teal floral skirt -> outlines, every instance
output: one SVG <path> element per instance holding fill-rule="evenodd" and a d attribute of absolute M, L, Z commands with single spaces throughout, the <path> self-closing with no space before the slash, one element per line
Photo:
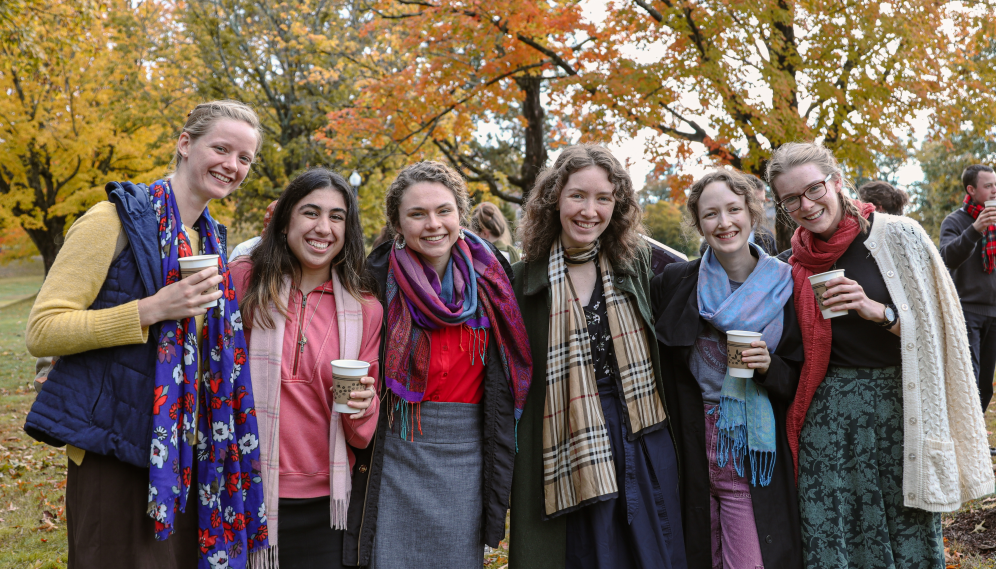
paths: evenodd
<path fill-rule="evenodd" d="M 800 436 L 799 451 L 799 494 L 805 562 L 807 568 L 900 569 L 944 568 L 941 515 L 903 506 L 903 412 L 900 367 L 876 368 L 852 368 L 830 367 L 824 380 L 815 393 Z"/>

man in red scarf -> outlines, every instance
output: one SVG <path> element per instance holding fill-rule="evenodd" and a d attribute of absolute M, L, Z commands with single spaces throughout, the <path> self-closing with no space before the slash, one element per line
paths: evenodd
<path fill-rule="evenodd" d="M 986 207 L 986 201 L 996 200 L 996 174 L 991 166 L 973 165 L 963 170 L 962 181 L 967 194 L 963 206 L 946 217 L 941 226 L 940 253 L 950 272 L 961 301 L 967 326 L 973 366 L 977 378 L 983 413 L 993 396 L 993 377 L 996 370 L 996 274 L 992 273 L 996 265 L 996 207 Z"/>

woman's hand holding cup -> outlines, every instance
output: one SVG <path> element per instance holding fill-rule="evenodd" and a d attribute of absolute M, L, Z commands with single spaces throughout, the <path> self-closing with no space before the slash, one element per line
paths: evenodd
<path fill-rule="evenodd" d="M 350 399 L 347 403 L 348 406 L 359 410 L 360 412 L 350 415 L 344 415 L 345 417 L 353 419 L 359 418 L 365 415 L 367 410 L 372 404 L 375 393 L 373 387 L 375 384 L 375 378 L 368 376 L 364 376 L 358 381 L 368 388 L 366 389 L 350 392 Z"/>
<path fill-rule="evenodd" d="M 742 351 L 741 355 L 743 363 L 747 364 L 748 368 L 752 369 L 761 374 L 766 374 L 771 362 L 771 357 L 764 340 L 759 340 L 751 342 L 751 348 Z"/>
<path fill-rule="evenodd" d="M 884 307 L 881 303 L 871 300 L 864 291 L 862 286 L 855 281 L 844 277 L 837 277 L 827 282 L 827 289 L 823 296 L 823 306 L 835 312 L 847 310 L 854 310 L 864 319 L 877 322 L 881 320 L 884 312 Z"/>
<path fill-rule="evenodd" d="M 179 320 L 205 314 L 209 308 L 202 305 L 219 299 L 223 294 L 217 286 L 223 281 L 216 267 L 210 267 L 172 284 L 163 287 L 155 295 L 138 300 L 138 307 L 141 326 L 144 328 L 163 321 Z"/>

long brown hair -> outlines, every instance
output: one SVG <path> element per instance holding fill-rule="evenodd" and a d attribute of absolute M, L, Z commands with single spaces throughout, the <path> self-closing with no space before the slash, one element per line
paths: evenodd
<path fill-rule="evenodd" d="M 614 268 L 619 269 L 625 266 L 635 258 L 638 248 L 645 245 L 639 233 L 643 232 L 642 215 L 630 177 L 619 161 L 604 147 L 592 145 L 576 145 L 564 149 L 551 168 L 545 169 L 538 178 L 525 205 L 523 218 L 519 230 L 525 260 L 533 261 L 549 254 L 551 247 L 562 231 L 558 209 L 559 199 L 570 175 L 587 167 L 596 166 L 605 171 L 614 187 L 615 205 L 608 225 L 600 237 L 602 250 L 611 251 L 610 258 Z"/>
<path fill-rule="evenodd" d="M 263 233 L 261 241 L 249 256 L 252 269 L 248 287 L 240 305 L 245 325 L 250 328 L 257 321 L 265 328 L 273 329 L 274 323 L 268 307 L 272 302 L 283 316 L 287 317 L 287 307 L 280 302 L 279 293 L 284 277 L 291 277 L 296 284 L 301 275 L 300 263 L 287 245 L 285 233 L 290 223 L 294 206 L 314 191 L 329 188 L 336 190 L 341 194 L 346 205 L 346 217 L 343 249 L 332 259 L 329 278 L 333 269 L 345 290 L 360 301 L 364 301 L 363 295 L 375 291 L 372 277 L 365 272 L 364 238 L 358 212 L 358 203 L 348 183 L 341 175 L 324 168 L 313 168 L 301 174 L 290 182 L 277 201 L 272 220 Z"/>

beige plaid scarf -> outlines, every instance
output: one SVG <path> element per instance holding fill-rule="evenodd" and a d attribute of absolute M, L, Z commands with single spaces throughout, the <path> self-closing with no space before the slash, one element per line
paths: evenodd
<path fill-rule="evenodd" d="M 552 246 L 548 272 L 552 297 L 548 343 L 546 389 L 543 430 L 543 454 L 545 511 L 548 516 L 564 513 L 597 498 L 618 492 L 610 443 L 598 394 L 584 312 L 568 273 L 562 243 L 557 239 Z M 607 312 L 631 432 L 636 434 L 665 420 L 664 409 L 656 387 L 646 334 L 634 300 L 614 287 L 614 274 L 605 252 L 600 252 L 599 260 Z"/>

